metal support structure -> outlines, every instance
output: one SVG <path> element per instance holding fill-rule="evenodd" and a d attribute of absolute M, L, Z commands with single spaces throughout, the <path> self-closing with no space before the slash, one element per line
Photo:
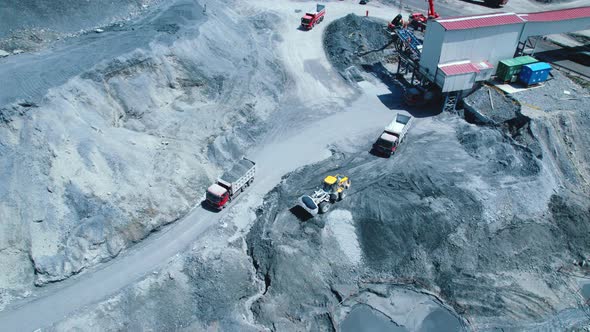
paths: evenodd
<path fill-rule="evenodd" d="M 443 112 L 446 111 L 451 112 L 455 111 L 459 98 L 459 92 L 450 92 L 445 94 L 445 100 L 443 106 Z"/>
<path fill-rule="evenodd" d="M 541 36 L 534 36 L 536 37 L 531 37 L 527 38 L 527 40 L 531 40 L 532 52 L 529 54 L 533 57 L 536 51 L 536 48 L 538 43 L 541 38 Z M 526 49 L 525 50 L 526 52 Z"/>
<path fill-rule="evenodd" d="M 397 73 L 403 76 L 407 79 L 409 84 L 412 86 L 418 85 L 423 86 L 428 80 L 419 70 L 419 66 L 413 61 L 403 54 L 399 54 L 398 59 L 398 64 Z"/>
<path fill-rule="evenodd" d="M 541 38 L 541 36 L 532 36 L 527 38 L 524 42 L 519 42 L 514 57 L 525 55 L 529 55 L 533 56 L 535 52 L 537 44 Z"/>

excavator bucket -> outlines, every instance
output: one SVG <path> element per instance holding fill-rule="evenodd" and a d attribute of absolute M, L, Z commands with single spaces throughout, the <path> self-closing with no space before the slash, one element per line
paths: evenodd
<path fill-rule="evenodd" d="M 313 216 L 317 215 L 319 210 L 318 206 L 312 198 L 308 195 L 304 195 L 298 198 L 298 205 L 304 209 L 306 211 Z"/>

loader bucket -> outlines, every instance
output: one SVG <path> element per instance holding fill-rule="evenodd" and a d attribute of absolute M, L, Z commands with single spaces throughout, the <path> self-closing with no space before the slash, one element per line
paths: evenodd
<path fill-rule="evenodd" d="M 312 198 L 308 195 L 302 195 L 298 200 L 299 204 L 298 205 L 300 206 L 309 213 L 313 216 L 317 215 L 319 209 L 317 205 Z"/>

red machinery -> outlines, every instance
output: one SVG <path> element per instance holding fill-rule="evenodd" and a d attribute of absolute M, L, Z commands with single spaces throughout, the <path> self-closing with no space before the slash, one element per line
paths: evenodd
<path fill-rule="evenodd" d="M 316 11 L 311 13 L 307 13 L 302 17 L 301 22 L 301 27 L 306 30 L 310 30 L 311 29 L 317 24 L 321 23 L 323 20 L 326 12 L 325 7 L 325 5 L 317 4 L 316 9 Z"/>
<path fill-rule="evenodd" d="M 415 30 L 419 30 L 424 31 L 426 28 L 427 20 L 431 19 L 435 19 L 440 16 L 435 10 L 434 4 L 434 0 L 428 0 L 429 6 L 428 11 L 428 15 L 426 16 L 422 13 L 418 12 L 410 14 L 409 19 L 409 25 L 415 29 Z"/>

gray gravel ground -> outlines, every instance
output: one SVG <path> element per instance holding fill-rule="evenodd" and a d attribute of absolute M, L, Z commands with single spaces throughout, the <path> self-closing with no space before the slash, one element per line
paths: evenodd
<path fill-rule="evenodd" d="M 106 328 L 138 326 L 157 329 L 218 327 L 229 330 L 268 329 L 279 331 L 344 329 L 368 320 L 377 326 L 383 314 L 398 327 L 423 331 L 439 331 L 444 325 L 455 331 L 462 328 L 489 331 L 499 328 L 521 330 L 561 330 L 589 323 L 582 310 L 573 309 L 584 302 L 574 287 L 572 276 L 589 272 L 580 263 L 588 257 L 589 209 L 587 201 L 566 191 L 555 192 L 547 176 L 544 162 L 502 133 L 501 129 L 469 125 L 456 115 L 442 114 L 431 118 L 419 119 L 396 155 L 388 160 L 368 154 L 371 138 L 347 145 L 344 152 L 336 145 L 332 157 L 322 163 L 305 167 L 283 178 L 283 182 L 267 195 L 245 240 L 238 238 L 225 248 L 224 240 L 233 230 L 217 229 L 219 240 L 201 244 L 154 275 L 91 310 L 86 311 L 55 326 L 56 331 L 85 326 Z M 336 204 L 329 213 L 303 222 L 291 212 L 298 196 L 315 188 L 324 176 L 336 172 L 351 176 L 352 190 L 345 200 Z M 178 308 L 177 313 L 161 309 L 172 305 Z M 359 313 L 359 303 L 371 308 Z M 413 308 L 409 312 L 401 313 L 399 308 Z M 237 320 L 240 314 L 253 319 Z"/>
<path fill-rule="evenodd" d="M 470 122 L 500 128 L 525 148 L 531 151 L 537 158 L 555 160 L 553 166 L 562 185 L 573 191 L 590 192 L 590 156 L 585 148 L 589 143 L 590 138 L 582 128 L 587 128 L 590 124 L 590 91 L 573 82 L 558 71 L 554 71 L 553 79 L 540 86 L 508 95 L 498 89 L 486 86 L 465 98 L 464 118 Z M 548 148 L 543 152 L 543 144 Z"/>
<path fill-rule="evenodd" d="M 356 147 L 358 153 L 336 153 L 329 161 L 294 172 L 266 198 L 258 219 L 248 236 L 248 244 L 260 279 L 265 281 L 266 292 L 252 307 L 259 323 L 279 329 L 296 330 L 315 328 L 318 323 L 327 330 L 339 325 L 338 305 L 343 299 L 360 304 L 361 282 L 367 280 L 390 284 L 404 284 L 432 292 L 454 309 L 471 328 L 562 329 L 589 324 L 582 309 L 572 316 L 568 308 L 580 308 L 585 301 L 572 284 L 578 280 L 562 272 L 588 273 L 580 264 L 590 253 L 587 240 L 590 211 L 587 181 L 588 154 L 580 147 L 590 136 L 581 130 L 589 125 L 583 89 L 556 72 L 554 79 L 543 86 L 508 97 L 495 89 L 483 88 L 467 99 L 480 118 L 465 112 L 466 119 L 479 125 L 471 125 L 455 115 L 443 114 L 416 122 L 403 146 L 391 160 L 385 160 L 368 155 L 369 145 Z M 310 192 L 327 174 L 343 173 L 353 178 L 353 189 L 346 201 L 337 203 L 335 211 L 304 222 L 291 212 L 298 196 Z M 341 46 L 366 42 L 344 29 L 353 39 L 325 45 L 329 57 L 339 69 L 362 62 Z M 343 244 L 332 229 L 350 224 L 351 219 L 356 233 Z M 564 102 L 555 96 L 555 91 L 567 90 L 575 97 Z M 566 320 L 552 320 L 554 314 L 571 316 Z M 331 47 L 347 55 L 342 62 Z M 527 106 L 536 99 L 544 108 Z M 358 247 L 361 253 L 361 262 L 350 259 L 357 256 Z M 354 19 L 348 15 L 343 22 Z"/>
<path fill-rule="evenodd" d="M 552 184 L 546 180 L 547 175 L 541 168 L 543 162 L 496 129 L 468 125 L 455 116 L 447 114 L 417 122 L 398 154 L 388 161 L 363 152 L 350 155 L 338 153 L 325 163 L 308 167 L 290 175 L 281 186 L 269 195 L 249 236 L 248 243 L 260 277 L 266 281 L 267 291 L 253 307 L 259 322 L 267 326 L 272 323 L 279 329 L 309 329 L 312 318 L 327 314 L 335 318 L 335 311 L 343 297 L 335 289 L 359 289 L 359 282 L 365 280 L 408 285 L 433 292 L 450 305 L 474 328 L 522 325 L 544 319 L 555 311 L 580 304 L 580 300 L 567 285 L 569 277 L 558 272 L 561 266 L 576 268 L 571 262 L 588 255 L 589 245 L 580 241 L 588 232 L 588 204 L 582 199 L 573 199 L 568 193 L 554 194 Z M 345 222 L 328 214 L 303 223 L 290 212 L 297 196 L 310 191 L 325 175 L 337 172 L 350 176 L 353 182 L 352 191 L 346 200 L 336 204 L 335 209 L 350 211 L 358 243 L 362 253 L 362 264 L 351 264 L 340 251 L 351 249 L 340 244 L 326 230 L 331 223 Z"/>
<path fill-rule="evenodd" d="M 51 327 L 47 331 L 96 330 L 118 331 L 122 330 L 195 331 L 211 330 L 226 331 L 260 331 L 256 327 L 246 322 L 244 318 L 248 315 L 246 301 L 258 291 L 258 285 L 253 282 L 253 267 L 243 248 L 242 240 L 238 240 L 227 247 L 225 243 L 204 241 L 190 250 L 175 258 L 163 269 L 128 287 L 112 298 Z M 233 229 L 214 229 L 207 235 L 210 239 L 227 237 Z"/>
<path fill-rule="evenodd" d="M 545 82 L 539 87 L 520 92 L 514 94 L 514 97 L 522 104 L 531 108 L 546 112 L 587 110 L 590 109 L 590 92 L 574 83 L 562 73 L 554 69 L 552 72 L 553 78 Z"/>

